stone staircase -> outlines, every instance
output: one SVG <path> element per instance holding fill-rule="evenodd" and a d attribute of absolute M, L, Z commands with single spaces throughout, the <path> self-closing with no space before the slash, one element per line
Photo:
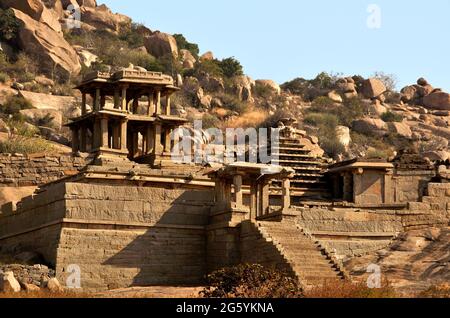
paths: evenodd
<path fill-rule="evenodd" d="M 251 258 L 257 257 L 258 263 L 268 266 L 273 265 L 278 268 L 286 271 L 293 276 L 297 278 L 304 289 L 322 285 L 330 280 L 342 280 L 348 278 L 348 276 L 339 264 L 327 251 L 310 237 L 303 232 L 296 224 L 287 222 L 258 222 L 252 222 L 259 234 L 258 243 L 253 243 L 253 254 Z M 252 253 L 252 249 L 247 249 L 248 253 Z M 280 262 L 281 257 L 284 262 Z M 259 253 L 262 255 L 254 256 Z"/>
<path fill-rule="evenodd" d="M 326 165 L 322 159 L 312 156 L 310 151 L 300 144 L 299 139 L 286 137 L 281 137 L 279 143 L 273 146 L 272 150 L 275 151 L 271 154 L 278 156 L 278 159 L 274 160 L 273 163 L 279 165 L 292 168 L 295 172 L 295 176 L 291 181 L 291 195 L 294 199 L 294 204 L 296 198 L 309 199 L 313 198 L 318 199 L 330 197 L 330 191 L 328 183 L 323 174 L 326 169 Z M 274 182 L 274 188 L 281 186 Z"/>

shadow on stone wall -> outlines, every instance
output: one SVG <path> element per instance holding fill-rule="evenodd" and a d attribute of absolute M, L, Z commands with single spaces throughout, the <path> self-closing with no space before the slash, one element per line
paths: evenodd
<path fill-rule="evenodd" d="M 203 191 L 204 201 L 195 202 L 191 199 L 199 196 L 199 191 L 189 190 L 173 201 L 169 209 L 160 218 L 155 225 L 136 237 L 115 255 L 104 262 L 103 265 L 108 265 L 118 269 L 123 269 L 124 281 L 128 280 L 125 276 L 130 275 L 129 279 L 132 286 L 171 285 L 197 285 L 201 283 L 206 273 L 206 238 L 205 227 L 208 221 L 209 209 L 206 203 L 212 194 L 208 191 Z M 133 269 L 138 269 L 138 274 L 133 277 Z M 110 285 L 109 288 L 120 287 Z"/>

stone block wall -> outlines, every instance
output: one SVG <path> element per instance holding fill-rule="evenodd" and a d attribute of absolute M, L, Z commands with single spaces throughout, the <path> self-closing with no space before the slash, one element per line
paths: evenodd
<path fill-rule="evenodd" d="M 206 273 L 206 228 L 210 207 L 213 201 L 213 193 L 209 190 L 193 190 L 171 187 L 110 186 L 88 183 L 58 183 L 44 189 L 41 193 L 26 198 L 18 205 L 16 210 L 5 207 L 0 215 L 0 245 L 3 249 L 32 250 L 41 253 L 49 263 L 56 265 L 56 276 L 64 283 L 68 277 L 67 267 L 73 263 L 81 268 L 81 283 L 84 288 L 96 289 L 117 288 L 136 285 L 175 284 L 187 284 L 200 283 Z"/>
<path fill-rule="evenodd" d="M 63 156 L 32 155 L 28 156 L 22 155 L 0 154 L 0 187 L 15 187 L 36 186 L 57 180 L 65 176 L 74 174 L 88 163 L 86 159 L 81 157 Z"/>
<path fill-rule="evenodd" d="M 319 240 L 323 246 L 327 247 L 331 251 L 335 251 L 338 257 L 342 258 L 363 255 L 387 247 L 395 236 L 402 232 L 410 230 L 421 229 L 432 226 L 448 226 L 450 219 L 450 183 L 428 183 L 421 201 L 408 203 L 406 207 L 369 209 L 336 208 L 314 207 L 298 209 L 299 215 L 297 221 L 300 226 Z"/>
<path fill-rule="evenodd" d="M 409 170 L 396 170 L 392 177 L 391 188 L 390 192 L 394 201 L 391 202 L 402 203 L 415 202 L 420 201 L 425 194 L 427 189 L 428 184 L 436 175 L 436 170 L 423 170 L 411 169 Z"/>

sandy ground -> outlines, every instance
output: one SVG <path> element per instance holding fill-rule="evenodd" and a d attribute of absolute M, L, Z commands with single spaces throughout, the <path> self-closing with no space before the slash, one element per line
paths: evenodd
<path fill-rule="evenodd" d="M 104 298 L 198 298 L 199 293 L 204 287 L 178 287 L 156 286 L 150 287 L 136 287 L 121 289 L 113 290 L 92 295 L 93 297 Z"/>

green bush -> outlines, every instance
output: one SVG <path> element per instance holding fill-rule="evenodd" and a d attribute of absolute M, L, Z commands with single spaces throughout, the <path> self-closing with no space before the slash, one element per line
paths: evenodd
<path fill-rule="evenodd" d="M 192 55 L 197 59 L 199 55 L 199 48 L 197 44 L 188 42 L 184 35 L 180 34 L 175 34 L 173 35 L 176 40 L 177 44 L 179 50 L 185 49 L 191 52 Z"/>
<path fill-rule="evenodd" d="M 244 74 L 243 72 L 243 68 L 240 62 L 233 57 L 232 57 L 221 60 L 219 63 L 219 67 L 221 68 L 223 75 L 229 78 L 231 78 L 235 76 L 240 76 Z"/>
<path fill-rule="evenodd" d="M 227 94 L 223 94 L 220 96 L 220 100 L 221 98 L 223 104 L 223 108 L 233 111 L 238 112 L 236 113 L 242 114 L 248 111 L 249 107 L 249 105 L 245 102 L 239 100 L 236 96 Z"/>
<path fill-rule="evenodd" d="M 35 78 L 38 71 L 38 66 L 36 60 L 31 58 L 30 56 L 24 53 L 20 53 L 14 61 L 8 59 L 4 54 L 0 52 L 0 68 L 2 72 L 8 74 L 12 78 L 20 82 L 27 82 L 31 81 Z"/>
<path fill-rule="evenodd" d="M 369 150 L 366 156 L 367 159 L 387 159 L 389 156 L 388 152 L 384 150 L 380 149 L 372 149 L 370 150 Z"/>
<path fill-rule="evenodd" d="M 318 89 L 324 89 L 329 90 L 327 89 L 332 89 L 336 81 L 336 77 L 331 75 L 326 72 L 321 72 L 323 73 L 318 74 L 315 79 L 311 80 L 310 83 L 312 86 Z"/>
<path fill-rule="evenodd" d="M 22 97 L 18 96 L 9 96 L 1 108 L 1 112 L 8 115 L 15 115 L 20 113 L 20 110 L 29 109 L 33 108 L 33 106 L 30 101 Z"/>
<path fill-rule="evenodd" d="M 199 63 L 198 62 L 195 66 L 195 74 L 197 74 L 206 73 L 214 76 L 221 77 L 224 75 L 222 69 L 219 64 L 219 60 L 206 60 Z"/>
<path fill-rule="evenodd" d="M 11 41 L 16 39 L 19 30 L 21 26 L 20 22 L 16 18 L 14 14 L 13 10 L 9 9 L 6 10 L 0 9 L 0 40 L 5 41 Z"/>
<path fill-rule="evenodd" d="M 340 124 L 344 126 L 351 127 L 352 122 L 363 117 L 364 115 L 364 107 L 362 102 L 359 97 L 352 97 L 352 98 L 344 100 L 344 104 L 339 108 L 337 109 L 336 113 L 339 119 Z"/>
<path fill-rule="evenodd" d="M 341 154 L 345 152 L 345 147 L 341 144 L 336 136 L 336 130 L 339 123 L 339 118 L 335 115 L 330 113 L 324 112 L 319 113 L 308 113 L 304 119 L 304 123 L 318 128 L 316 133 L 321 147 L 326 152 L 329 157 L 334 158 Z"/>
<path fill-rule="evenodd" d="M 199 294 L 206 298 L 292 298 L 301 297 L 301 290 L 296 280 L 287 276 L 285 273 L 274 269 L 267 269 L 260 265 L 251 265 L 245 264 L 216 271 L 207 276 L 207 287 Z"/>
<path fill-rule="evenodd" d="M 134 48 L 144 46 L 144 40 L 145 36 L 151 35 L 151 31 L 143 25 L 138 23 L 132 23 L 130 27 L 122 28 L 119 34 L 119 39 L 122 41 L 127 42 L 129 47 Z"/>
<path fill-rule="evenodd" d="M 266 99 L 272 96 L 273 94 L 273 92 L 271 88 L 267 86 L 257 84 L 255 88 L 255 91 L 256 95 L 262 98 L 264 98 Z"/>
<path fill-rule="evenodd" d="M 323 112 L 328 111 L 331 109 L 336 108 L 336 104 L 333 100 L 328 97 L 324 96 L 319 96 L 321 97 L 318 97 L 312 102 L 311 111 L 316 112 Z"/>
<path fill-rule="evenodd" d="M 216 127 L 220 124 L 220 120 L 215 116 L 210 114 L 204 114 L 202 118 L 202 127 L 205 129 Z"/>
<path fill-rule="evenodd" d="M 328 128 L 331 130 L 335 130 L 339 123 L 339 119 L 334 115 L 329 113 L 321 112 L 323 113 L 309 113 L 305 116 L 304 121 L 304 123 L 317 127 L 323 126 L 324 128 Z"/>
<path fill-rule="evenodd" d="M 381 115 L 381 119 L 386 122 L 402 122 L 404 118 L 403 117 L 402 115 L 389 111 L 387 111 Z"/>
<path fill-rule="evenodd" d="M 9 81 L 10 79 L 9 75 L 5 73 L 1 72 L 0 73 L 0 81 L 1 83 L 5 83 Z"/>
<path fill-rule="evenodd" d="M 297 78 L 293 80 L 285 83 L 281 85 L 282 89 L 287 91 L 288 90 L 293 94 L 301 96 L 306 96 L 307 92 L 311 87 L 311 82 L 303 78 Z"/>
<path fill-rule="evenodd" d="M 336 136 L 321 136 L 323 137 L 319 138 L 321 147 L 327 154 L 330 158 L 335 158 L 340 155 L 346 152 L 346 149 L 344 145 L 340 142 Z"/>

